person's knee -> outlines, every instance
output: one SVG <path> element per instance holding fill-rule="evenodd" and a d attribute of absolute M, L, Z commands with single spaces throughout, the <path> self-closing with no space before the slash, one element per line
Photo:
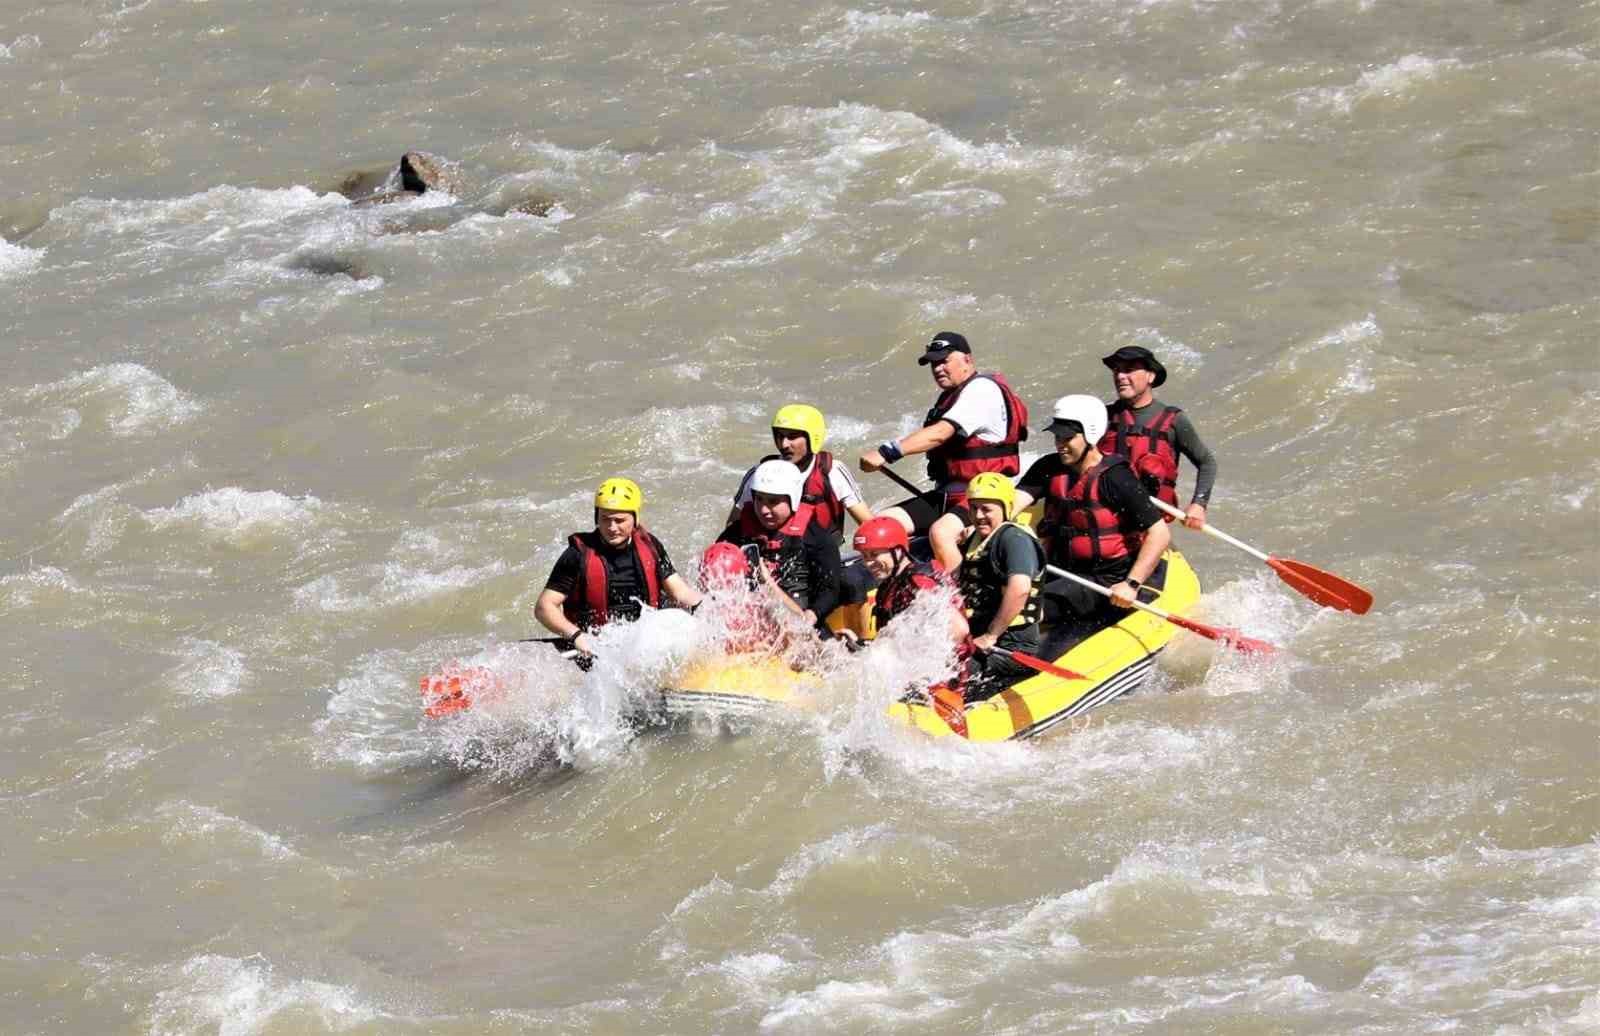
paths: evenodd
<path fill-rule="evenodd" d="M 936 547 L 954 547 L 961 531 L 964 526 L 961 520 L 956 515 L 946 514 L 941 516 L 930 526 L 929 537 Z"/>
<path fill-rule="evenodd" d="M 893 519 L 903 527 L 909 536 L 915 532 L 914 523 L 909 514 L 902 508 L 898 506 L 892 506 L 879 513 L 876 517 L 885 517 Z"/>

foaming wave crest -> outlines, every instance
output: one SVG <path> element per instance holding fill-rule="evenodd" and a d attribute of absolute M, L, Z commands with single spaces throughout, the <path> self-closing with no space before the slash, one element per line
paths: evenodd
<path fill-rule="evenodd" d="M 33 249 L 10 243 L 4 238 L 0 236 L 0 280 L 21 276 L 31 272 L 39 267 L 44 255 L 44 250 Z"/>
<path fill-rule="evenodd" d="M 187 496 L 171 508 L 158 508 L 143 513 L 145 518 L 154 528 L 193 527 L 210 536 L 237 544 L 269 534 L 286 534 L 303 530 L 323 509 L 323 503 L 314 496 L 295 498 L 273 491 L 251 491 L 236 487 L 225 487 Z"/>
<path fill-rule="evenodd" d="M 156 817 L 164 826 L 162 843 L 171 847 L 190 847 L 216 865 L 237 868 L 237 857 L 241 851 L 249 855 L 276 862 L 299 861 L 302 855 L 281 838 L 256 826 L 212 808 L 184 800 L 163 803 L 156 811 Z"/>
<path fill-rule="evenodd" d="M 244 959 L 205 953 L 188 959 L 181 967 L 157 973 L 151 978 L 168 986 L 158 994 L 146 1023 L 149 1031 L 158 1036 L 204 1032 L 238 1035 L 268 1031 L 342 1031 L 391 1017 L 363 1000 L 350 988 L 307 979 L 280 976 L 272 963 L 258 955 Z"/>
<path fill-rule="evenodd" d="M 203 405 L 148 368 L 132 362 L 120 362 L 100 366 L 63 380 L 33 387 L 27 394 L 28 399 L 69 405 L 100 417 L 107 429 L 116 436 L 130 436 L 172 428 L 188 422 L 203 411 Z"/>
<path fill-rule="evenodd" d="M 215 642 L 191 638 L 183 643 L 183 662 L 168 674 L 168 683 L 179 693 L 198 699 L 212 699 L 228 697 L 241 692 L 250 676 L 242 652 Z"/>

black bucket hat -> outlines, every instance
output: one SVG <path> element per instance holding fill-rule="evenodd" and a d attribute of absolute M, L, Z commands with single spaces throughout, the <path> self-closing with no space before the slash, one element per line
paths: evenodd
<path fill-rule="evenodd" d="M 1152 387 L 1159 387 L 1165 382 L 1167 375 L 1166 369 L 1147 348 L 1137 346 L 1125 346 L 1102 358 L 1102 363 L 1109 368 L 1120 362 L 1143 362 L 1155 375 Z"/>

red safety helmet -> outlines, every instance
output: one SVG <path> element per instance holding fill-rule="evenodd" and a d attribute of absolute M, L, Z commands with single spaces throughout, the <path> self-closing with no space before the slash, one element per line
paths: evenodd
<path fill-rule="evenodd" d="M 896 549 L 908 549 L 909 545 L 905 529 L 898 521 L 889 517 L 875 517 L 858 527 L 852 542 L 857 551 L 868 550 L 879 551 Z"/>
<path fill-rule="evenodd" d="M 702 589 L 727 589 L 741 584 L 749 574 L 750 568 L 748 558 L 741 548 L 731 543 L 720 541 L 709 545 L 700 558 L 699 581 Z"/>

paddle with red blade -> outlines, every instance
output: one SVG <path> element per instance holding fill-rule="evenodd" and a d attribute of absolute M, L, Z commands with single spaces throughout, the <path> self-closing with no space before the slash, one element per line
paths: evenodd
<path fill-rule="evenodd" d="M 1201 526 L 1201 531 L 1225 542 L 1251 555 L 1268 565 L 1284 583 L 1314 602 L 1324 607 L 1364 614 L 1370 609 L 1374 599 L 1369 591 L 1340 577 L 1299 561 L 1269 555 L 1206 523 Z M 1164 512 L 1181 521 L 1185 516 L 1182 511 L 1152 496 L 1151 502 Z"/>
<path fill-rule="evenodd" d="M 1267 642 L 1246 636 L 1236 629 L 1213 626 L 1194 620 L 1175 615 L 1155 606 L 1135 600 L 1134 607 L 1182 628 L 1223 644 L 1243 654 L 1256 655 L 1270 655 L 1278 650 L 1275 646 Z M 1052 565 L 1046 565 L 1046 571 L 1066 578 L 1109 598 L 1111 594 L 1110 589 L 1083 577 Z"/>
<path fill-rule="evenodd" d="M 420 682 L 421 693 L 425 702 L 424 715 L 433 720 L 469 709 L 476 702 L 484 703 L 502 695 L 504 691 L 499 675 L 489 668 L 480 666 L 462 667 L 453 662 L 446 665 L 440 672 L 424 676 Z M 563 658 L 575 659 L 579 654 L 568 638 L 556 637 L 525 638 L 518 643 L 544 643 L 556 647 Z"/>
<path fill-rule="evenodd" d="M 1029 668 L 1066 680 L 1086 680 L 1089 678 L 1080 673 L 1054 664 L 1035 656 L 1012 650 L 995 647 L 988 649 L 992 652 L 1003 655 Z"/>

